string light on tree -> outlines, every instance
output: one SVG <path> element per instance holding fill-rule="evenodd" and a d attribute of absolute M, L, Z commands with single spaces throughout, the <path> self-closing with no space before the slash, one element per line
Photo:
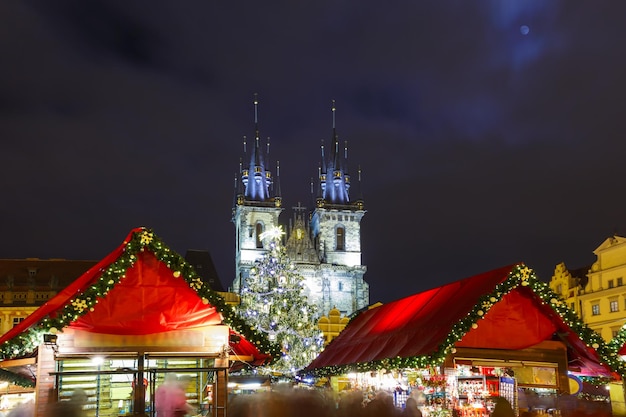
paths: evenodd
<path fill-rule="evenodd" d="M 262 368 L 262 372 L 292 376 L 311 362 L 321 351 L 323 344 L 323 335 L 317 327 L 318 314 L 316 305 L 309 302 L 304 290 L 304 278 L 296 272 L 296 268 L 286 254 L 285 248 L 281 243 L 284 232 L 279 226 L 268 230 L 260 236 L 267 251 L 263 257 L 257 260 L 241 290 L 241 303 L 239 307 L 239 313 L 242 318 L 260 331 L 266 334 L 269 340 L 278 344 L 281 348 L 281 357 L 270 366 Z"/>

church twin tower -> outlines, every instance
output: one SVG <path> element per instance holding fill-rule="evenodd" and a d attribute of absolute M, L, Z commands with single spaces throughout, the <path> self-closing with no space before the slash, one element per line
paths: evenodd
<path fill-rule="evenodd" d="M 366 269 L 361 260 L 361 240 L 360 223 L 365 213 L 363 201 L 356 188 L 360 188 L 360 170 L 356 185 L 352 184 L 347 165 L 347 146 L 341 150 L 335 127 L 335 107 L 332 103 L 333 127 L 331 145 L 328 151 L 321 145 L 321 162 L 317 176 L 317 184 L 310 184 L 315 208 L 310 212 L 299 203 L 293 210 L 293 220 L 289 222 L 285 244 L 287 254 L 305 280 L 307 296 L 311 302 L 317 304 L 320 315 L 327 315 L 331 309 L 336 308 L 344 315 L 348 315 L 369 305 L 369 286 L 363 279 Z M 258 123 L 258 99 L 254 99 L 254 121 L 255 125 L 254 142 L 248 145 L 244 136 L 244 156 L 241 160 L 237 177 L 232 221 L 235 225 L 236 242 L 235 275 L 231 291 L 239 293 L 257 259 L 261 258 L 267 251 L 261 238 L 263 232 L 279 226 L 279 216 L 283 210 L 279 179 L 280 175 L 278 162 L 275 177 L 269 165 L 269 139 L 265 147 L 260 143 Z"/>

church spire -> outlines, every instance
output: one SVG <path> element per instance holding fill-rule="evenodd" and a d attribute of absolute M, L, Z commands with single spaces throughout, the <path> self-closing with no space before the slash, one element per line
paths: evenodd
<path fill-rule="evenodd" d="M 274 192 L 274 180 L 269 165 L 270 140 L 268 136 L 265 148 L 261 143 L 259 125 L 258 111 L 259 103 L 258 96 L 255 92 L 253 101 L 254 109 L 254 142 L 249 145 L 245 136 L 243 142 L 244 157 L 240 163 L 240 172 L 239 177 L 240 183 L 237 187 L 237 196 L 236 200 L 237 204 L 245 204 L 246 202 L 265 203 L 280 206 L 280 198 Z M 250 151 L 248 156 L 248 147 Z"/>
<path fill-rule="evenodd" d="M 323 141 L 321 148 L 321 162 L 318 174 L 319 180 L 319 194 L 317 200 L 317 206 L 321 207 L 327 204 L 336 205 L 352 205 L 349 195 L 350 187 L 350 177 L 347 167 L 347 154 L 348 146 L 345 140 L 343 149 L 341 149 L 336 127 L 336 109 L 335 100 L 333 100 L 331 108 L 332 116 L 332 134 L 330 151 L 327 156 Z"/>

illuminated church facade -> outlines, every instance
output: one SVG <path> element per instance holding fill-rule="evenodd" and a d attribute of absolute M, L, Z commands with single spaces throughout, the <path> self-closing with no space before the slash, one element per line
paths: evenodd
<path fill-rule="evenodd" d="M 317 304 L 319 315 L 326 315 L 333 309 L 339 310 L 343 316 L 347 316 L 369 305 L 369 284 L 363 279 L 367 268 L 362 263 L 361 240 L 361 221 L 366 212 L 360 193 L 360 170 L 355 188 L 351 181 L 347 163 L 347 145 L 342 149 L 339 143 L 334 123 L 335 109 L 333 104 L 333 124 L 331 144 L 328 151 L 322 143 L 320 167 L 317 174 L 317 184 L 311 183 L 310 187 L 315 207 L 311 211 L 299 204 L 293 210 L 293 216 L 286 227 L 282 225 L 283 201 L 280 190 L 280 169 L 277 161 L 274 175 L 269 160 L 269 142 L 262 144 L 259 136 L 258 117 L 258 100 L 254 100 L 255 122 L 254 142 L 248 144 L 244 137 L 244 156 L 240 159 L 239 172 L 235 181 L 235 198 L 232 215 L 232 220 L 235 226 L 235 276 L 230 290 L 238 294 L 243 288 L 253 266 L 267 252 L 261 234 L 279 225 L 285 230 L 284 243 L 289 258 L 294 264 L 299 275 L 305 278 L 307 296 L 311 302 Z"/>

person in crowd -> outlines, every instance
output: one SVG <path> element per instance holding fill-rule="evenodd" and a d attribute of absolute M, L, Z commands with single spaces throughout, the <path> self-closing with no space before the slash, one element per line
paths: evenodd
<path fill-rule="evenodd" d="M 515 417 L 515 413 L 509 401 L 502 397 L 498 397 L 495 402 L 495 405 L 491 415 L 491 417 Z"/>
<path fill-rule="evenodd" d="M 8 413 L 6 417 L 34 417 L 35 411 L 34 400 L 30 400 L 19 404 Z"/>
<path fill-rule="evenodd" d="M 364 395 L 362 391 L 351 391 L 344 394 L 339 401 L 337 408 L 337 413 L 336 413 L 338 417 L 360 417 L 363 413 L 363 407 Z"/>
<path fill-rule="evenodd" d="M 366 417 L 390 417 L 398 415 L 398 411 L 393 403 L 393 399 L 391 395 L 383 391 L 381 391 L 376 394 L 375 398 L 366 405 L 363 415 Z"/>
<path fill-rule="evenodd" d="M 402 413 L 403 416 L 410 417 L 422 417 L 422 413 L 418 406 L 416 399 L 412 397 L 409 397 L 405 403 L 405 407 Z"/>
<path fill-rule="evenodd" d="M 176 375 L 172 373 L 167 373 L 164 381 L 155 391 L 155 408 L 157 417 L 182 417 L 186 415 L 190 415 L 194 413 L 193 407 L 187 403 L 186 392 L 186 386 L 189 382 L 184 380 L 180 381 L 177 379 Z"/>

